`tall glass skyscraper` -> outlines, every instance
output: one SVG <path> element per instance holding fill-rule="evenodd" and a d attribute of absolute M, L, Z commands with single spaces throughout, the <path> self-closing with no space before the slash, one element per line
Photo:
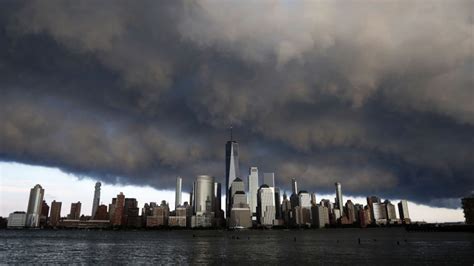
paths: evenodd
<path fill-rule="evenodd" d="M 257 192 L 259 187 L 258 182 L 258 168 L 256 167 L 250 167 L 249 171 L 248 180 L 248 201 L 250 209 L 251 209 L 252 215 L 256 215 L 257 201 Z"/>
<path fill-rule="evenodd" d="M 239 168 L 239 149 L 238 142 L 233 140 L 232 135 L 232 127 L 231 129 L 231 138 L 226 144 L 226 217 L 230 217 L 230 205 L 229 207 L 230 199 L 229 192 L 231 183 L 235 178 L 240 177 Z"/>
<path fill-rule="evenodd" d="M 215 205 L 214 196 L 214 177 L 206 175 L 199 175 L 196 179 L 194 186 L 194 198 L 195 206 L 194 206 L 196 214 L 201 214 L 214 211 L 214 203 Z"/>
<path fill-rule="evenodd" d="M 29 227 L 39 227 L 41 210 L 42 206 L 42 203 L 44 195 L 44 189 L 40 186 L 42 185 L 37 184 L 34 188 L 31 189 L 30 193 L 28 206 L 26 218 L 26 226 Z"/>
<path fill-rule="evenodd" d="M 100 200 L 101 183 L 96 181 L 95 187 L 95 189 L 93 201 L 92 212 L 91 214 L 92 220 L 95 216 L 100 202 Z"/>
<path fill-rule="evenodd" d="M 341 184 L 338 182 L 335 183 L 336 189 L 336 204 L 338 209 L 342 212 L 343 208 L 343 204 L 342 191 Z"/>

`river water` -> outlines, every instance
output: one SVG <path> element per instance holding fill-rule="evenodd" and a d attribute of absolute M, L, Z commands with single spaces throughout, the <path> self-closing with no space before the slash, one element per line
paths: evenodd
<path fill-rule="evenodd" d="M 292 264 L 332 265 L 336 264 L 357 265 L 363 264 L 376 265 L 432 265 L 436 264 L 455 265 L 474 265 L 474 233 L 422 232 L 408 232 L 400 228 L 374 228 L 372 229 L 347 229 L 246 231 L 235 232 L 225 231 L 115 231 L 45 230 L 0 230 L 0 263 L 39 263 L 114 264 Z"/>

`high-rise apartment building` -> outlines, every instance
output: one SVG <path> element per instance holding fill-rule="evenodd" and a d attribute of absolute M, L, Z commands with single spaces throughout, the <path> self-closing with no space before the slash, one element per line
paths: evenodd
<path fill-rule="evenodd" d="M 397 220 L 395 207 L 389 200 L 385 200 L 385 203 L 384 201 L 386 211 L 387 219 L 388 221 L 392 221 L 392 222 Z"/>
<path fill-rule="evenodd" d="M 121 226 L 122 224 L 124 213 L 125 199 L 125 195 L 121 192 L 120 192 L 115 200 L 115 205 L 113 199 L 113 217 L 111 217 L 112 225 L 115 226 Z"/>
<path fill-rule="evenodd" d="M 181 207 L 182 201 L 182 179 L 181 177 L 177 177 L 176 182 L 175 199 L 175 211 L 180 205 Z"/>
<path fill-rule="evenodd" d="M 312 221 L 312 225 L 318 228 L 322 228 L 329 224 L 329 212 L 327 207 L 326 206 L 318 205 L 314 205 L 311 207 Z"/>
<path fill-rule="evenodd" d="M 62 203 L 60 202 L 56 202 L 54 199 L 52 203 L 51 202 L 50 218 L 49 222 L 51 227 L 57 227 L 59 224 L 60 219 L 61 215 L 61 209 Z"/>
<path fill-rule="evenodd" d="M 97 209 L 100 203 L 100 199 L 101 183 L 96 181 L 94 194 L 93 201 L 91 216 L 93 220 L 94 219 L 97 211 Z"/>
<path fill-rule="evenodd" d="M 70 214 L 69 212 L 68 219 L 77 220 L 80 218 L 81 214 L 81 202 L 79 201 L 76 203 L 71 203 Z"/>
<path fill-rule="evenodd" d="M 40 221 L 40 217 L 42 209 L 42 203 L 44 195 L 44 189 L 40 186 L 42 185 L 36 184 L 30 191 L 28 206 L 26 214 L 26 227 L 33 227 L 31 228 L 39 227 Z"/>
<path fill-rule="evenodd" d="M 408 204 L 407 200 L 401 200 L 398 204 L 399 216 L 403 223 L 410 223 L 410 218 L 408 208 Z"/>
<path fill-rule="evenodd" d="M 258 201 L 257 210 L 257 221 L 262 225 L 269 226 L 273 225 L 273 221 L 275 218 L 275 202 L 274 191 L 269 186 L 264 184 L 259 188 L 258 192 L 258 196 L 257 203 Z"/>
<path fill-rule="evenodd" d="M 252 215 L 256 215 L 257 199 L 257 193 L 259 186 L 258 177 L 258 168 L 256 167 L 250 167 L 249 171 L 248 180 L 248 201 L 252 214 Z"/>

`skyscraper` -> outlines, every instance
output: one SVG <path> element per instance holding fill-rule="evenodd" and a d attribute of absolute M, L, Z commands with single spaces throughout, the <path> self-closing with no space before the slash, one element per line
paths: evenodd
<path fill-rule="evenodd" d="M 56 202 L 54 199 L 52 203 L 51 202 L 50 219 L 50 224 L 53 228 L 54 227 L 58 226 L 60 220 L 61 210 L 62 203 L 60 202 Z"/>
<path fill-rule="evenodd" d="M 257 192 L 259 187 L 258 184 L 258 168 L 256 167 L 250 167 L 249 169 L 248 182 L 248 200 L 252 215 L 256 215 L 257 199 Z"/>
<path fill-rule="evenodd" d="M 279 220 L 282 219 L 281 202 L 280 193 L 280 189 L 276 187 L 274 188 L 275 202 L 275 214 L 276 214 L 275 218 Z"/>
<path fill-rule="evenodd" d="M 275 202 L 274 193 L 273 189 L 269 188 L 269 186 L 264 184 L 259 188 L 258 192 L 257 219 L 260 224 L 269 226 L 273 225 L 273 221 L 275 218 Z"/>
<path fill-rule="evenodd" d="M 338 208 L 342 213 L 343 208 L 343 204 L 342 191 L 341 184 L 338 182 L 335 183 L 336 189 L 336 208 Z"/>
<path fill-rule="evenodd" d="M 231 183 L 235 178 L 240 177 L 239 168 L 239 147 L 238 142 L 233 140 L 232 131 L 232 126 L 230 129 L 231 134 L 231 138 L 226 144 L 226 217 L 230 217 L 230 199 L 229 192 Z"/>
<path fill-rule="evenodd" d="M 243 180 L 240 179 L 240 178 L 236 178 L 232 181 L 230 192 L 231 190 L 230 197 L 231 197 L 230 202 L 231 206 L 232 206 L 234 202 L 233 201 L 234 195 L 239 191 L 244 192 L 244 188 L 245 186 Z"/>
<path fill-rule="evenodd" d="M 214 182 L 214 211 L 216 214 L 216 215 L 221 212 L 222 212 L 221 199 L 221 194 L 222 196 L 221 189 L 221 183 L 217 182 Z M 223 216 L 223 213 L 222 214 Z"/>
<path fill-rule="evenodd" d="M 182 204 L 182 178 L 178 176 L 176 180 L 176 184 L 175 199 L 175 210 L 178 209 L 176 208 Z"/>
<path fill-rule="evenodd" d="M 398 204 L 399 215 L 401 220 L 405 223 L 409 223 L 410 221 L 409 213 L 408 209 L 408 205 L 407 200 L 401 200 Z"/>
<path fill-rule="evenodd" d="M 194 186 L 194 203 L 195 201 L 194 212 L 197 214 L 201 214 L 214 211 L 213 205 L 215 204 L 214 199 L 214 177 L 206 175 L 199 175 L 196 179 Z"/>
<path fill-rule="evenodd" d="M 44 195 L 44 189 L 40 186 L 42 185 L 36 184 L 35 187 L 30 190 L 30 193 L 28 205 L 26 216 L 26 227 L 38 227 L 40 223 L 40 217 L 42 209 L 42 203 Z"/>
<path fill-rule="evenodd" d="M 296 195 L 298 194 L 297 182 L 295 178 L 292 178 L 292 193 Z"/>
<path fill-rule="evenodd" d="M 121 191 L 117 196 L 117 197 L 114 204 L 114 200 L 112 201 L 113 203 L 113 208 L 108 208 L 110 209 L 110 213 L 112 224 L 112 225 L 117 226 L 121 226 L 124 213 L 125 197 L 125 196 Z"/>
<path fill-rule="evenodd" d="M 385 200 L 384 202 L 385 206 L 387 220 L 390 221 L 395 221 L 397 219 L 396 216 L 396 212 L 395 207 L 389 200 Z"/>
<path fill-rule="evenodd" d="M 68 215 L 68 219 L 78 220 L 80 218 L 81 212 L 81 203 L 80 201 L 76 203 L 71 203 L 70 214 Z"/>
<path fill-rule="evenodd" d="M 91 216 L 93 220 L 95 216 L 100 202 L 100 198 L 101 184 L 100 182 L 96 182 L 95 187 L 95 189 L 93 201 L 92 211 Z"/>

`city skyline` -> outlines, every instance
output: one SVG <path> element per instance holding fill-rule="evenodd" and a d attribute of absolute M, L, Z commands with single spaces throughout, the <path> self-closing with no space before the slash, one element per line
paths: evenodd
<path fill-rule="evenodd" d="M 59 184 L 55 182 L 69 178 L 60 189 L 55 191 L 53 195 L 49 194 L 47 189 L 45 197 L 49 203 L 53 200 L 62 202 L 61 217 L 66 217 L 70 210 L 69 205 L 78 201 L 83 203 L 82 213 L 87 214 L 91 212 L 92 201 L 94 192 L 95 180 L 89 179 L 77 179 L 77 178 L 59 171 L 42 167 L 30 167 L 43 174 L 47 173 L 52 176 L 56 176 L 55 180 L 51 183 L 46 183 L 43 187 L 48 186 L 50 190 Z M 120 192 L 126 193 L 126 195 L 137 199 L 140 206 L 147 202 L 160 202 L 165 199 L 172 206 L 174 207 L 175 191 L 169 190 L 158 191 L 150 187 L 146 188 L 133 186 L 118 186 L 104 183 L 102 184 L 103 198 L 100 204 L 108 204 L 111 198 L 116 196 Z M 425 205 L 420 205 L 413 202 L 409 201 L 410 209 L 410 217 L 415 221 L 440 222 L 462 222 L 464 218 L 462 209 L 457 209 L 435 208 Z M 15 205 L 6 208 L 4 204 L 8 201 L 2 199 L 1 203 L 0 216 L 7 217 L 10 212 L 17 211 L 26 210 L 26 205 L 29 194 L 29 188 L 11 187 L 9 183 L 6 187 L 15 191 Z M 75 185 L 81 187 L 80 193 L 68 197 L 63 188 L 72 182 L 78 183 Z M 350 199 L 355 203 L 366 204 L 366 197 L 354 196 L 343 194 L 343 197 Z M 321 194 L 317 193 L 318 203 L 322 198 L 329 199 L 334 203 L 335 193 L 329 194 Z M 291 193 L 291 180 L 288 180 L 288 188 L 281 192 L 281 196 L 285 191 L 289 196 Z M 188 182 L 194 182 L 194 176 L 187 179 L 183 179 L 185 188 Z M 183 191 L 183 201 L 188 201 L 189 197 L 189 193 Z M 9 170 L 7 166 L 4 171 L 8 176 L 17 172 Z M 16 180 L 22 180 L 29 173 L 24 173 Z M 29 184 L 22 182 L 19 184 L 31 187 L 35 184 Z M 389 199 L 393 202 L 398 203 L 401 199 Z M 222 202 L 225 202 L 225 193 L 222 197 Z M 1 193 L 0 197 L 4 197 L 6 193 Z M 30 177 L 29 182 L 35 182 Z M 396 208 L 397 215 L 399 217 L 398 208 Z M 385 199 L 383 195 L 379 194 L 379 196 Z M 91 193 L 83 193 L 84 190 Z M 11 193 L 11 191 L 5 191 L 4 192 Z"/>

